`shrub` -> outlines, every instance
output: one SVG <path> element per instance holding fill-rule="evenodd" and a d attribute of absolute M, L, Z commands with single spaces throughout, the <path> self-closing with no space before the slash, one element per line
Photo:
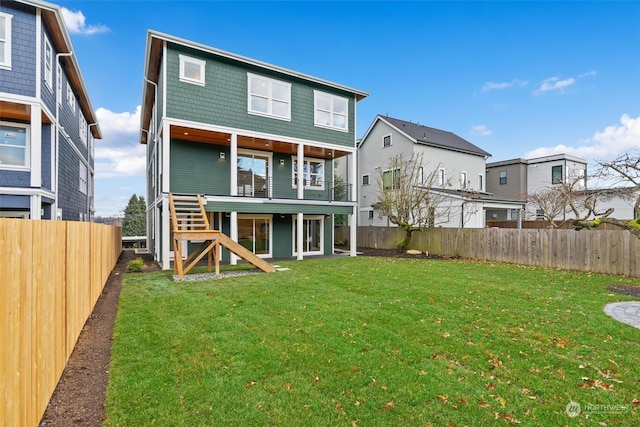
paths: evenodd
<path fill-rule="evenodd" d="M 130 261 L 127 266 L 127 272 L 141 272 L 143 268 L 144 264 L 144 262 L 142 258 L 137 258 L 137 259 Z"/>

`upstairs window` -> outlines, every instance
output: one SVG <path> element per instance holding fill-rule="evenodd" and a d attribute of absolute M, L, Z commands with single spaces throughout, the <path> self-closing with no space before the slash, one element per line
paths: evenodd
<path fill-rule="evenodd" d="M 388 147 L 392 145 L 392 142 L 391 135 L 387 135 L 383 137 L 383 147 Z"/>
<path fill-rule="evenodd" d="M 324 190 L 324 160 L 318 159 L 304 158 L 303 171 L 304 188 L 315 190 Z M 297 181 L 298 165 L 297 158 L 293 158 L 293 168 L 292 172 L 293 176 L 293 187 L 297 187 Z"/>
<path fill-rule="evenodd" d="M 467 174 L 466 172 L 462 172 L 461 175 L 461 181 L 460 185 L 461 189 L 465 189 L 468 187 L 467 182 Z"/>
<path fill-rule="evenodd" d="M 205 86 L 205 69 L 206 61 L 182 55 L 179 55 L 180 65 L 180 80 L 184 82 Z"/>
<path fill-rule="evenodd" d="M 291 84 L 256 75 L 252 74 L 248 74 L 248 112 L 254 114 L 263 115 L 279 119 L 290 120 L 291 116 Z"/>
<path fill-rule="evenodd" d="M 74 93 L 72 88 L 70 82 L 67 82 L 66 100 L 71 110 L 75 113 L 75 106 L 76 102 Z"/>
<path fill-rule="evenodd" d="M 87 143 L 87 123 L 83 115 L 79 113 L 79 133 L 81 141 L 86 145 Z"/>
<path fill-rule="evenodd" d="M 317 91 L 314 91 L 314 103 L 315 107 L 314 122 L 316 126 L 325 127 L 346 131 L 348 130 L 348 100 L 349 99 Z"/>
<path fill-rule="evenodd" d="M 0 12 L 0 68 L 4 68 L 11 69 L 11 25 L 12 15 Z"/>
<path fill-rule="evenodd" d="M 440 187 L 444 187 L 445 185 L 445 170 L 444 168 L 440 168 L 438 171 L 438 186 Z"/>
<path fill-rule="evenodd" d="M 369 185 L 370 183 L 370 175 L 368 174 L 366 174 L 362 176 L 362 185 Z"/>
<path fill-rule="evenodd" d="M 479 174 L 478 177 L 478 191 L 483 191 L 484 180 L 484 176 L 481 174 Z"/>
<path fill-rule="evenodd" d="M 502 185 L 506 185 L 507 183 L 507 171 L 505 170 L 503 170 L 499 172 L 499 184 Z"/>
<path fill-rule="evenodd" d="M 383 174 L 383 189 L 400 189 L 400 169 L 384 171 Z"/>
<path fill-rule="evenodd" d="M 44 42 L 44 77 L 45 83 L 51 92 L 53 89 L 53 77 L 52 79 L 53 74 L 52 70 L 53 62 L 53 50 L 51 45 L 47 37 L 45 35 Z"/>
<path fill-rule="evenodd" d="M 16 124 L 0 123 L 0 168 L 25 168 L 29 166 L 29 142 L 28 127 Z"/>
<path fill-rule="evenodd" d="M 552 169 L 552 184 L 559 184 L 561 183 L 563 179 L 562 166 L 560 165 L 558 166 L 553 166 Z"/>

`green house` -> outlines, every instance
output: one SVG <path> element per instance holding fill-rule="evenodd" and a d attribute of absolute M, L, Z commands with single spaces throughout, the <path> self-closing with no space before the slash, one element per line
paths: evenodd
<path fill-rule="evenodd" d="M 140 142 L 147 147 L 148 246 L 162 266 L 168 270 L 173 255 L 168 198 L 169 194 L 199 194 L 204 196 L 210 224 L 262 258 L 302 258 L 311 255 L 333 254 L 333 230 L 335 216 L 346 217 L 351 228 L 350 255 L 355 255 L 355 237 L 357 210 L 356 182 L 356 103 L 367 96 L 365 92 L 298 72 L 165 34 L 149 31 L 147 35 L 142 101 Z M 353 174 L 346 180 L 334 180 L 334 167 L 339 158 Z M 235 264 L 235 255 L 223 252 L 223 259 Z"/>

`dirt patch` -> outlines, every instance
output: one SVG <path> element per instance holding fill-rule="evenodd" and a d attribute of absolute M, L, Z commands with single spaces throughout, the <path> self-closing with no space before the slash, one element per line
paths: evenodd
<path fill-rule="evenodd" d="M 405 251 L 401 251 L 397 249 L 385 249 L 363 248 L 357 248 L 358 255 L 363 256 L 375 256 L 393 258 L 427 259 L 455 259 L 459 257 L 449 257 L 431 254 L 426 252 L 422 252 L 419 254 L 410 254 Z M 349 250 L 348 246 L 343 248 L 343 250 Z"/>
<path fill-rule="evenodd" d="M 636 286 L 620 285 L 613 284 L 611 285 L 605 286 L 605 289 L 614 292 L 638 298 L 640 299 L 640 286 Z"/>
<path fill-rule="evenodd" d="M 85 324 L 70 358 L 40 423 L 40 426 L 65 426 L 100 427 L 105 417 L 104 407 L 110 360 L 110 351 L 121 286 L 121 276 L 126 270 L 127 264 L 132 260 L 139 257 L 145 261 L 144 272 L 159 270 L 159 266 L 154 262 L 151 254 L 135 254 L 134 250 L 123 250 L 114 268 L 109 277 L 92 313 Z"/>

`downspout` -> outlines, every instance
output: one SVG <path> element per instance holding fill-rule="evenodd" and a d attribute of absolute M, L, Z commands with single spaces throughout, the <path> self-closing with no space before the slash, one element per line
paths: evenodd
<path fill-rule="evenodd" d="M 152 225 L 155 227 L 155 215 L 153 211 L 149 214 L 151 208 L 147 207 L 147 214 L 146 229 L 147 237 L 146 248 L 151 248 L 151 237 L 156 234 L 150 229 Z M 153 121 L 153 132 L 154 149 L 157 154 L 158 151 L 157 143 L 158 139 L 157 118 L 158 112 L 156 107 L 155 116 L 152 109 L 151 114 Z M 158 88 L 156 83 L 148 79 L 143 74 L 143 80 L 148 83 L 154 86 L 154 100 L 153 105 L 158 103 L 157 94 Z M 150 196 L 154 196 L 153 209 L 157 209 L 157 202 L 155 194 L 147 194 L 147 202 L 149 207 L 150 201 Z M 156 165 L 156 174 L 160 170 L 162 170 L 162 165 Z M 147 140 L 149 136 L 149 130 L 142 129 L 142 131 L 147 133 Z M 156 162 L 155 154 L 152 161 Z M 156 247 L 155 242 L 153 242 L 154 249 Z M 151 175 L 151 179 L 155 179 L 155 177 Z M 146 154 L 146 158 L 148 159 L 148 154 Z M 146 191 L 150 193 L 150 189 Z M 153 221 L 149 220 L 153 217 Z M 148 170 L 147 175 L 148 177 Z"/>
<path fill-rule="evenodd" d="M 55 130 L 55 170 L 54 176 L 55 182 L 54 189 L 55 199 L 53 207 L 53 215 L 55 219 L 57 219 L 58 203 L 59 196 L 58 192 L 59 188 L 59 181 L 58 177 L 59 173 L 59 135 L 60 131 L 59 116 L 59 108 L 62 101 L 62 89 L 59 87 L 60 93 L 56 94 L 61 98 L 59 103 L 57 96 L 55 101 L 56 105 Z M 56 71 L 63 72 L 59 62 L 61 57 L 68 57 L 73 55 L 73 51 L 69 52 L 56 54 Z M 58 88 L 56 83 L 56 90 Z"/>
<path fill-rule="evenodd" d="M 89 188 L 90 180 L 89 182 L 90 172 L 90 161 L 92 152 L 92 148 L 89 143 L 92 138 L 90 137 L 91 133 L 91 126 L 97 126 L 99 122 L 95 122 L 87 125 L 87 146 L 88 150 L 87 157 L 87 192 L 89 193 Z M 93 194 L 87 194 L 87 218 L 89 218 L 89 222 L 92 222 L 91 213 L 91 207 L 90 198 Z M 95 195 L 95 189 L 92 183 L 91 188 L 91 192 Z M 95 145 L 95 139 L 94 142 Z"/>

